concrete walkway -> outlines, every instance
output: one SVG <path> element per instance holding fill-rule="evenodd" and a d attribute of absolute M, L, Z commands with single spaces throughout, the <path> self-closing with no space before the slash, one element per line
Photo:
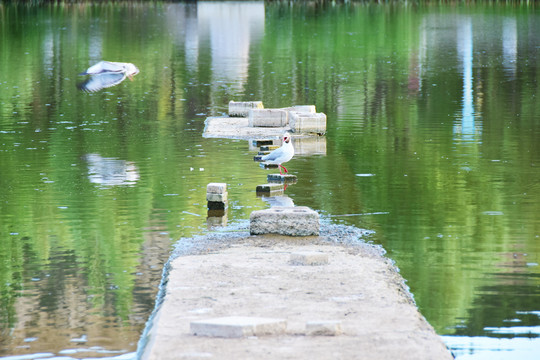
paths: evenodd
<path fill-rule="evenodd" d="M 441 339 L 418 311 L 401 277 L 390 261 L 381 254 L 381 248 L 363 243 L 344 226 L 322 231 L 319 237 L 292 238 L 288 237 L 235 235 L 231 238 L 200 237 L 181 250 L 182 254 L 171 261 L 162 300 L 140 344 L 139 356 L 145 360 L 190 359 L 414 359 L 453 359 Z M 193 322 L 238 315 L 236 327 L 240 327 L 254 318 L 281 319 L 287 322 L 281 329 L 276 329 L 244 336 L 228 338 L 194 335 Z"/>

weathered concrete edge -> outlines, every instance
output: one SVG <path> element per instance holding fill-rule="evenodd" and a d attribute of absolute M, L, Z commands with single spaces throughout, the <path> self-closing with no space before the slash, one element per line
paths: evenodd
<path fill-rule="evenodd" d="M 171 265 L 174 260 L 180 256 L 201 254 L 210 252 L 209 243 L 214 244 L 211 250 L 215 251 L 230 246 L 236 240 L 249 236 L 249 229 L 244 232 L 234 232 L 212 233 L 204 235 L 196 235 L 190 238 L 181 238 L 177 243 L 171 255 L 165 264 L 163 269 L 161 281 L 158 287 L 158 292 L 156 296 L 156 302 L 153 310 L 148 320 L 141 336 L 138 342 L 136 354 L 136 359 L 142 359 L 146 349 L 150 348 L 153 340 L 151 336 L 151 332 L 154 325 L 158 322 L 160 313 L 159 310 L 165 300 L 166 290 L 169 278 L 169 273 L 171 269 Z"/>

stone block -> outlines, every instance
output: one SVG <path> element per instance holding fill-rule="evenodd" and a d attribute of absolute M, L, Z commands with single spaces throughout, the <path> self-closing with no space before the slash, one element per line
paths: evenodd
<path fill-rule="evenodd" d="M 231 316 L 190 322 L 190 328 L 192 333 L 197 336 L 203 336 L 227 338 L 236 338 L 250 336 L 276 335 L 285 333 L 287 324 L 285 319 L 251 317 Z"/>
<path fill-rule="evenodd" d="M 260 139 L 256 139 L 258 140 L 253 140 L 253 142 L 252 142 L 255 147 L 259 147 L 268 145 L 272 145 L 274 144 L 274 140 L 270 139 L 268 140 Z"/>
<path fill-rule="evenodd" d="M 309 113 L 303 113 L 291 111 L 289 114 L 290 117 L 289 122 L 292 131 L 296 133 L 313 133 L 322 134 L 326 132 L 326 115 L 323 113 L 317 113 L 313 114 Z"/>
<path fill-rule="evenodd" d="M 292 236 L 319 236 L 319 214 L 310 208 L 301 206 L 297 207 L 280 207 L 276 206 L 269 209 L 254 211 L 250 214 L 250 232 L 252 235 L 263 234 L 278 234 Z"/>
<path fill-rule="evenodd" d="M 315 105 L 294 105 L 294 106 L 283 108 L 283 110 L 288 111 L 298 112 L 305 113 L 316 113 L 316 109 Z"/>
<path fill-rule="evenodd" d="M 209 183 L 207 186 L 207 194 L 223 194 L 227 192 L 227 184 L 225 183 Z"/>
<path fill-rule="evenodd" d="M 248 120 L 248 127 L 283 127 L 287 125 L 288 121 L 288 114 L 286 111 L 278 109 L 254 109 L 249 111 Z"/>
<path fill-rule="evenodd" d="M 328 264 L 328 254 L 319 252 L 299 252 L 295 253 L 291 253 L 290 258 L 290 264 L 294 265 L 311 266 L 324 265 Z"/>
<path fill-rule="evenodd" d="M 269 152 L 276 149 L 280 147 L 279 145 L 263 145 L 265 146 L 261 146 L 260 149 L 261 152 Z"/>
<path fill-rule="evenodd" d="M 254 156 L 253 160 L 256 161 L 260 162 L 263 161 L 262 158 L 264 155 L 258 155 Z"/>
<path fill-rule="evenodd" d="M 220 193 L 207 193 L 206 198 L 207 201 L 212 202 L 227 202 L 228 198 L 228 192 L 227 192 L 219 194 Z"/>
<path fill-rule="evenodd" d="M 306 335 L 311 336 L 334 336 L 342 334 L 341 321 L 310 321 L 306 323 Z"/>
<path fill-rule="evenodd" d="M 241 102 L 229 101 L 229 110 L 228 112 L 230 117 L 247 117 L 250 110 L 255 109 L 264 109 L 262 101 L 251 101 Z"/>
<path fill-rule="evenodd" d="M 268 184 L 258 185 L 256 188 L 256 192 L 259 193 L 269 193 L 279 191 L 283 191 L 284 189 L 283 184 L 277 183 L 271 183 L 273 184 Z"/>
<path fill-rule="evenodd" d="M 263 162 L 259 164 L 260 166 L 261 167 L 265 169 L 275 169 L 279 167 L 279 165 L 278 164 L 266 163 L 268 162 Z"/>

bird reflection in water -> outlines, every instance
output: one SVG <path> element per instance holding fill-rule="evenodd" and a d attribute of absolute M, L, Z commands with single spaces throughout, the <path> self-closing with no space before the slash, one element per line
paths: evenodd
<path fill-rule="evenodd" d="M 90 67 L 85 71 L 78 75 L 90 75 L 90 77 L 77 85 L 78 89 L 87 92 L 96 92 L 102 89 L 118 85 L 127 78 L 133 81 L 133 76 L 139 73 L 139 69 L 134 64 L 129 63 L 102 61 Z"/>
<path fill-rule="evenodd" d="M 88 164 L 88 177 L 91 183 L 98 184 L 104 187 L 117 186 L 132 186 L 138 181 L 140 176 L 137 168 L 133 162 L 129 161 L 121 160 L 114 158 L 107 158 L 103 157 L 98 154 L 88 154 L 84 157 Z"/>

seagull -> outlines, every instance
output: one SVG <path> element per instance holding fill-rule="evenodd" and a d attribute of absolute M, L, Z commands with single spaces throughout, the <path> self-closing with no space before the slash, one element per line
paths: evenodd
<path fill-rule="evenodd" d="M 126 79 L 126 75 L 121 73 L 103 73 L 101 74 L 93 75 L 88 78 L 84 82 L 77 84 L 78 89 L 87 92 L 96 92 L 105 88 L 116 86 L 122 82 Z"/>
<path fill-rule="evenodd" d="M 290 161 L 294 155 L 294 148 L 292 143 L 290 133 L 285 133 L 283 137 L 283 143 L 281 147 L 260 158 L 270 164 L 277 164 L 279 168 L 280 174 L 283 175 L 281 168 L 283 168 L 286 174 L 289 171 L 281 164 Z"/>
<path fill-rule="evenodd" d="M 123 74 L 133 81 L 133 76 L 139 73 L 139 69 L 135 65 L 131 63 L 114 62 L 104 61 L 100 61 L 100 62 L 90 67 L 84 72 L 83 72 L 78 75 L 89 75 L 110 74 L 112 73 Z"/>

